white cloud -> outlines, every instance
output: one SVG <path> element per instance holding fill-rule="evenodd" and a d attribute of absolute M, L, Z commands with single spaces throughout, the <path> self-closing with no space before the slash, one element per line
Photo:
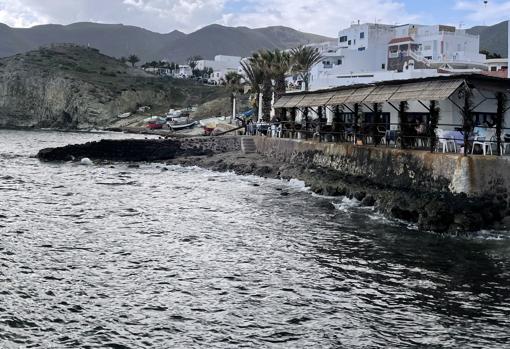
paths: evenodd
<path fill-rule="evenodd" d="M 252 4 L 241 13 L 228 13 L 223 16 L 222 23 L 229 25 L 240 25 L 261 27 L 272 25 L 278 25 L 289 26 L 299 30 L 332 36 L 335 36 L 340 29 L 349 26 L 353 21 L 370 22 L 376 21 L 389 24 L 415 22 L 419 20 L 418 16 L 410 14 L 406 11 L 405 5 L 399 1 L 381 0 L 317 0 L 313 1 L 305 0 L 256 0 L 248 0 Z"/>
<path fill-rule="evenodd" d="M 19 27 L 25 27 L 37 24 L 55 23 L 64 24 L 83 21 L 91 21 L 105 23 L 120 23 L 138 26 L 160 32 L 167 32 L 177 29 L 185 31 L 192 31 L 204 25 L 216 22 L 220 19 L 225 0 L 71 0 L 0 0 L 0 21 L 9 25 Z"/>
<path fill-rule="evenodd" d="M 460 11 L 465 12 L 465 18 L 473 24 L 488 23 L 490 24 L 510 19 L 510 1 L 505 1 L 489 0 L 486 6 L 482 1 L 466 0 L 457 0 L 454 9 Z"/>
<path fill-rule="evenodd" d="M 231 0 L 26 0 L 0 0 L 0 21 L 10 25 L 24 27 L 36 24 L 51 23 L 67 24 L 82 21 L 92 21 L 104 23 L 120 23 L 134 25 L 160 32 L 167 32 L 177 29 L 187 32 L 193 31 L 203 26 L 213 23 L 238 26 L 259 27 L 274 25 L 289 26 L 299 30 L 335 36 L 338 30 L 349 25 L 352 21 L 393 23 L 416 22 L 419 18 L 407 12 L 403 0 Z"/>
<path fill-rule="evenodd" d="M 50 19 L 45 15 L 26 6 L 22 0 L 0 0 L 0 23 L 4 23 L 10 26 L 21 27 L 27 27 L 42 24 L 48 23 Z"/>

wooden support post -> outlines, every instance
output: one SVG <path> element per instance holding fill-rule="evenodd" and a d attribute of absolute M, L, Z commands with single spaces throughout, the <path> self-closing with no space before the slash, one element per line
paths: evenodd
<path fill-rule="evenodd" d="M 303 111 L 303 113 L 305 121 L 305 139 L 308 139 L 309 125 L 309 120 L 308 116 L 309 112 L 309 108 L 307 107 L 305 107 Z"/>
<path fill-rule="evenodd" d="M 497 92 L 499 93 L 496 93 L 497 105 L 496 119 L 495 121 L 496 125 L 497 153 L 498 155 L 502 155 L 501 150 L 501 143 L 502 129 L 504 125 L 504 116 L 506 107 L 507 99 L 505 94 L 501 92 Z"/>
<path fill-rule="evenodd" d="M 431 100 L 429 106 L 428 111 L 429 109 L 429 122 L 427 126 L 427 133 L 430 140 L 430 152 L 434 152 L 436 148 L 437 142 L 437 137 L 436 132 L 439 119 L 439 107 L 437 106 L 437 102 L 433 100 Z"/>
<path fill-rule="evenodd" d="M 357 103 L 355 103 L 354 106 L 354 115 L 352 124 L 352 128 L 353 134 L 354 144 L 358 143 L 357 142 L 358 127 L 359 121 L 360 105 Z"/>
<path fill-rule="evenodd" d="M 379 132 L 379 127 L 382 123 L 381 113 L 381 109 L 378 103 L 374 103 L 373 106 L 373 117 L 371 129 L 372 131 L 372 136 L 374 143 L 375 147 L 379 145 L 382 137 Z"/>
<path fill-rule="evenodd" d="M 343 141 L 343 137 L 341 136 L 341 132 L 343 128 L 341 122 L 341 116 L 340 107 L 338 104 L 334 109 L 333 127 L 333 131 L 335 135 L 335 139 L 338 140 L 342 139 Z"/>
<path fill-rule="evenodd" d="M 401 101 L 399 104 L 399 121 L 400 133 L 401 149 L 405 149 L 407 146 L 408 141 L 409 141 L 407 137 L 408 137 L 409 121 L 407 120 L 407 116 L 408 102 L 406 101 Z"/>
<path fill-rule="evenodd" d="M 472 116 L 471 101 L 471 92 L 466 85 L 463 90 L 463 96 L 464 104 L 462 108 L 463 126 L 463 134 L 464 151 L 463 153 L 466 157 L 468 153 L 469 139 L 470 134 L 472 133 L 474 128 L 474 124 Z"/>

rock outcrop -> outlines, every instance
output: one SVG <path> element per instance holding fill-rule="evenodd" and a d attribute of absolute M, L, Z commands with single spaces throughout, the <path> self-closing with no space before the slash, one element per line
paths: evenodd
<path fill-rule="evenodd" d="M 235 151 L 240 149 L 240 139 L 237 137 L 224 137 L 220 138 L 204 137 L 199 138 L 175 139 L 148 139 L 144 140 L 136 139 L 114 140 L 103 140 L 96 142 L 90 142 L 83 144 L 68 145 L 63 147 L 41 149 L 37 155 L 39 159 L 46 161 L 67 161 L 79 159 L 86 157 L 91 159 L 98 160 L 129 161 L 153 161 L 168 160 L 184 156 L 192 156 L 211 155 L 215 153 L 222 153 Z"/>
<path fill-rule="evenodd" d="M 226 96 L 227 92 L 223 88 L 203 86 L 190 81 L 169 79 L 163 80 L 147 74 L 140 70 L 131 68 L 119 60 L 103 55 L 95 49 L 73 45 L 56 45 L 0 60 L 0 127 L 19 127 L 85 129 L 107 127 L 117 120 L 118 115 L 127 112 L 132 112 L 142 105 L 150 105 L 157 109 L 167 110 L 171 107 L 185 107 Z"/>

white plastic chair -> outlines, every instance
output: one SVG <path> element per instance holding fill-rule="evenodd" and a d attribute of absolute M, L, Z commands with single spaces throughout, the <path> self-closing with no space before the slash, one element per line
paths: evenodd
<path fill-rule="evenodd" d="M 510 139 L 510 134 L 505 134 L 504 136 L 504 140 L 506 141 L 502 141 L 501 145 L 502 149 L 502 150 L 501 154 L 504 155 L 508 154 L 508 147 L 510 146 L 510 142 L 508 142 L 509 137 Z"/>
<path fill-rule="evenodd" d="M 437 128 L 439 129 L 436 129 L 436 134 L 438 142 L 438 147 L 442 148 L 443 153 L 445 153 L 450 151 L 450 147 L 449 146 L 451 145 L 453 149 L 453 152 L 457 153 L 457 146 L 455 142 L 455 140 L 445 138 L 445 131 L 442 129 Z"/>
<path fill-rule="evenodd" d="M 488 129 L 478 128 L 474 131 L 478 133 L 476 134 L 473 142 L 472 153 L 473 155 L 474 151 L 476 145 L 480 145 L 485 156 L 489 151 L 491 156 L 493 155 L 492 144 L 496 139 L 495 132 L 496 130 L 492 128 Z"/>

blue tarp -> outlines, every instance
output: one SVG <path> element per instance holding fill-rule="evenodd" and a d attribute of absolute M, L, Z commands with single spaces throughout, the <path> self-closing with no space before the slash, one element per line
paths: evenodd
<path fill-rule="evenodd" d="M 254 114 L 254 110 L 252 109 L 249 110 L 241 114 L 245 117 L 249 117 L 253 115 Z"/>

